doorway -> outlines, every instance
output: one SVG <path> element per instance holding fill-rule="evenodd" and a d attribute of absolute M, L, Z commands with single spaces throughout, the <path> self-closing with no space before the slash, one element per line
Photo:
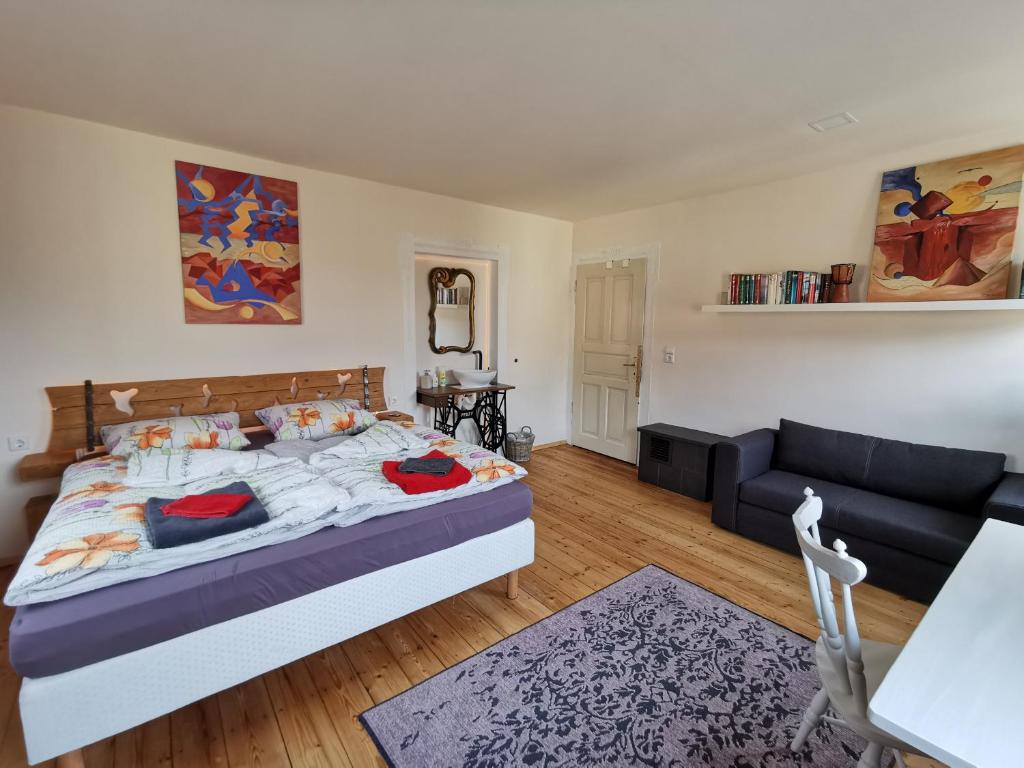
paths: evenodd
<path fill-rule="evenodd" d="M 572 444 L 632 463 L 637 460 L 637 428 L 643 364 L 643 345 L 647 265 L 646 258 L 577 264 L 575 279 L 575 322 L 572 390 Z"/>

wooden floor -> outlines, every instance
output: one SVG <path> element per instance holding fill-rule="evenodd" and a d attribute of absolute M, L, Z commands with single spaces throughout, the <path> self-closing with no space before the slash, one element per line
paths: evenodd
<path fill-rule="evenodd" d="M 323 766 L 327 768 L 385 765 L 356 718 L 359 713 L 651 562 L 808 637 L 816 633 L 802 563 L 796 558 L 713 527 L 708 506 L 636 481 L 635 467 L 576 448 L 559 446 L 535 453 L 527 481 L 535 493 L 536 561 L 521 572 L 519 600 L 511 601 L 504 597 L 504 579 L 496 580 L 381 627 L 84 750 L 88 768 L 112 766 L 231 766 Z M 855 593 L 862 632 L 867 638 L 904 642 L 923 613 L 924 606 L 864 584 Z M 18 678 L 7 663 L 6 630 L 0 655 L 0 768 L 26 765 L 17 702 Z M 938 765 L 918 759 L 912 766 Z M 7 625 L 12 610 L 4 608 Z"/>

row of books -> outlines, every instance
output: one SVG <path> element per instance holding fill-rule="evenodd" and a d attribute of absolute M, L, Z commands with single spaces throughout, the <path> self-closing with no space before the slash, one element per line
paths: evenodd
<path fill-rule="evenodd" d="M 783 272 L 764 274 L 731 274 L 728 294 L 729 304 L 792 304 L 827 303 L 831 300 L 832 286 L 831 274 L 792 270 Z"/>
<path fill-rule="evenodd" d="M 440 286 L 436 288 L 436 305 L 467 305 L 469 297 L 469 288 L 465 287 L 458 287 L 446 288 Z"/>

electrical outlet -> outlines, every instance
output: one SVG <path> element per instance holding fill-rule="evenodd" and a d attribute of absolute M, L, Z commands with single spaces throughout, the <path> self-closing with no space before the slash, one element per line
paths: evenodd
<path fill-rule="evenodd" d="M 664 363 L 671 364 L 675 364 L 675 356 L 676 352 L 674 347 L 665 347 L 664 350 L 663 357 Z"/>
<path fill-rule="evenodd" d="M 397 396 L 391 395 L 393 396 L 388 397 L 388 405 L 393 408 L 394 407 L 398 404 L 398 400 Z"/>
<path fill-rule="evenodd" d="M 9 436 L 7 440 L 8 448 L 10 452 L 20 452 L 29 450 L 29 439 L 24 436 Z"/>

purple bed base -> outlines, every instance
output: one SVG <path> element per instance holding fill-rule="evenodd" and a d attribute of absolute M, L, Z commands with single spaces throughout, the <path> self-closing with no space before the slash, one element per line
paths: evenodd
<path fill-rule="evenodd" d="M 120 655 L 292 599 L 389 566 L 444 549 L 528 519 L 532 509 L 532 493 L 523 483 L 515 482 L 493 490 L 413 510 L 380 517 L 345 528 L 328 528 L 295 540 L 150 577 L 115 585 L 57 601 L 18 607 L 10 629 L 10 656 L 13 668 L 22 676 L 36 678 L 60 673 Z"/>

